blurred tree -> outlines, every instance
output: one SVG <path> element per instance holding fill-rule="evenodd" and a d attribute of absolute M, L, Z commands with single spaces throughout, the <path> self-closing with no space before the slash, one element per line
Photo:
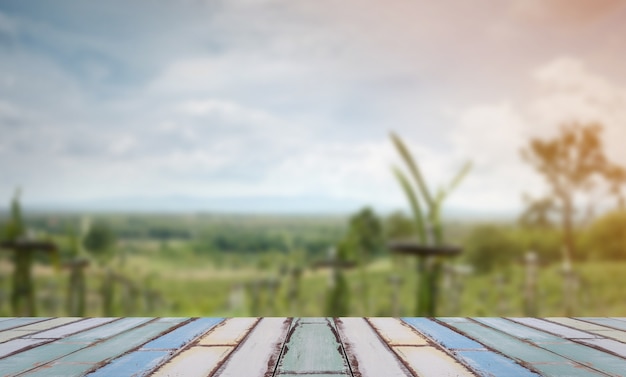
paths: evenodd
<path fill-rule="evenodd" d="M 397 239 L 408 238 L 415 235 L 415 225 L 413 221 L 401 211 L 395 211 L 386 218 L 383 226 L 385 238 L 389 240 L 393 239 Z"/>
<path fill-rule="evenodd" d="M 364 307 L 364 313 L 361 315 L 370 315 L 372 308 L 371 298 L 369 290 L 369 285 L 367 277 L 366 268 L 370 261 L 373 255 L 378 254 L 382 250 L 383 242 L 382 225 L 376 213 L 371 208 L 367 207 L 362 209 L 351 217 L 349 221 L 348 235 L 346 236 L 351 239 L 343 243 L 344 248 L 351 247 L 355 250 L 346 250 L 345 252 L 353 254 L 356 258 L 357 263 L 359 267 L 360 285 L 360 301 Z"/>
<path fill-rule="evenodd" d="M 83 245 L 98 262 L 103 265 L 108 263 L 114 256 L 114 249 L 115 237 L 113 232 L 109 225 L 104 221 L 95 221 L 89 228 L 83 241 Z"/>
<path fill-rule="evenodd" d="M 97 221 L 90 226 L 83 241 L 83 245 L 105 270 L 101 287 L 100 292 L 102 300 L 103 316 L 114 316 L 114 288 L 115 276 L 109 264 L 114 256 L 114 251 L 115 237 L 113 232 L 107 223 L 103 221 Z"/>
<path fill-rule="evenodd" d="M 597 259 L 616 260 L 626 260 L 626 210 L 617 210 L 606 214 L 595 220 L 585 233 L 582 240 L 582 243 L 586 250 L 589 250 L 590 257 Z"/>
<path fill-rule="evenodd" d="M 474 228 L 464 240 L 464 245 L 465 251 L 464 256 L 468 262 L 472 265 L 477 273 L 488 273 L 497 268 L 502 268 L 511 265 L 516 259 L 520 259 L 523 254 L 522 246 L 514 238 L 511 231 L 501 226 L 493 225 L 481 225 Z"/>
<path fill-rule="evenodd" d="M 626 172 L 622 167 L 610 162 L 604 154 L 602 142 L 600 138 L 602 127 L 596 124 L 583 125 L 573 124 L 561 128 L 561 132 L 556 138 L 545 140 L 534 138 L 522 152 L 522 157 L 536 169 L 546 180 L 551 190 L 548 196 L 537 201 L 530 201 L 529 212 L 538 212 L 531 210 L 533 206 L 537 209 L 546 210 L 553 208 L 560 213 L 565 249 L 565 255 L 566 259 L 578 258 L 574 241 L 575 201 L 576 194 L 583 194 L 591 192 L 597 185 L 599 178 L 608 184 L 610 193 L 620 196 L 620 188 L 626 180 Z"/>

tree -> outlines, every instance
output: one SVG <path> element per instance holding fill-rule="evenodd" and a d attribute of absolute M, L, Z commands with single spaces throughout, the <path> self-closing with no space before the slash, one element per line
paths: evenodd
<path fill-rule="evenodd" d="M 582 242 L 593 258 L 609 260 L 626 260 L 626 210 L 623 209 L 610 212 L 595 220 L 587 230 L 584 235 Z"/>
<path fill-rule="evenodd" d="M 560 133 L 556 138 L 545 140 L 534 138 L 522 152 L 522 157 L 536 169 L 544 177 L 550 188 L 550 192 L 538 201 L 530 202 L 535 206 L 542 201 L 546 204 L 545 208 L 552 207 L 560 214 L 561 225 L 563 232 L 563 240 L 565 248 L 565 257 L 570 260 L 577 257 L 574 238 L 574 223 L 576 215 L 575 202 L 576 195 L 589 194 L 602 181 L 608 185 L 609 192 L 619 196 L 621 186 L 626 180 L 626 171 L 620 166 L 609 161 L 604 153 L 600 135 L 602 127 L 596 124 L 581 125 L 573 124 L 562 127 Z"/>
<path fill-rule="evenodd" d="M 83 246 L 97 259 L 99 263 L 104 264 L 110 261 L 114 255 L 113 246 L 115 242 L 115 238 L 112 230 L 106 222 L 102 221 L 96 221 L 89 229 L 83 241 Z"/>

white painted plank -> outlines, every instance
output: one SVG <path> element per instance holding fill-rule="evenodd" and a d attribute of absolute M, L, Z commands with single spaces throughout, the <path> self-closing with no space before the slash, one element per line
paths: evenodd
<path fill-rule="evenodd" d="M 217 372 L 214 376 L 227 377 L 241 377 L 246 376 L 255 377 L 272 376 L 277 361 L 291 323 L 291 319 L 285 318 L 262 318 L 244 341 Z"/>
<path fill-rule="evenodd" d="M 151 375 L 151 377 L 203 377 L 210 376 L 219 366 L 222 361 L 234 348 L 233 346 L 213 346 L 209 347 L 197 346 L 184 351 L 164 365 Z"/>
<path fill-rule="evenodd" d="M 336 325 L 353 373 L 355 377 L 378 377 L 382 376 L 391 377 L 406 377 L 411 375 L 402 364 L 382 341 L 368 323 L 362 318 L 341 318 L 336 321 Z"/>
<path fill-rule="evenodd" d="M 259 318 L 251 318 L 230 318 L 221 323 L 215 328 L 203 337 L 198 343 L 199 345 L 210 346 L 222 345 L 229 346 L 235 346 L 242 340 L 253 326 L 258 322 Z"/>
<path fill-rule="evenodd" d="M 114 321 L 117 318 L 106 318 L 90 318 L 60 326 L 52 329 L 32 334 L 25 337 L 25 338 L 48 339 L 59 339 L 65 336 L 69 335 Z"/>
<path fill-rule="evenodd" d="M 399 345 L 426 345 L 428 344 L 425 338 L 414 331 L 412 327 L 397 319 L 393 318 L 368 318 L 367 320 L 384 340 L 388 344 L 392 346 Z"/>
<path fill-rule="evenodd" d="M 392 348 L 406 363 L 415 374 L 421 377 L 473 377 L 474 375 L 450 356 L 437 348 L 425 346 L 420 347 L 410 346 L 397 346 Z"/>

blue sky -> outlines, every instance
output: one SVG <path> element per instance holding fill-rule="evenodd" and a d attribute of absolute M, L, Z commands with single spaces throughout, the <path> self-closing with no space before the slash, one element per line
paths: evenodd
<path fill-rule="evenodd" d="M 519 150 L 529 138 L 553 136 L 564 121 L 598 121 L 604 123 L 607 151 L 614 160 L 626 165 L 626 152 L 619 141 L 626 137 L 626 41 L 626 8 L 621 1 L 562 0 L 462 1 L 327 1 L 250 0 L 216 1 L 1 1 L 0 9 L 0 195 L 7 203 L 16 186 L 22 186 L 26 204 L 66 206 L 98 202 L 105 207 L 111 203 L 187 209 L 197 204 L 201 209 L 240 210 L 238 200 L 265 211 L 300 212 L 318 208 L 320 212 L 347 211 L 367 203 L 383 210 L 407 206 L 389 168 L 400 163 L 389 140 L 390 130 L 399 133 L 413 150 L 433 187 L 447 182 L 467 159 L 474 161 L 474 170 L 450 200 L 450 209 L 475 213 L 518 212 L 523 191 L 539 194 L 545 190 L 541 179 L 520 160 Z"/>

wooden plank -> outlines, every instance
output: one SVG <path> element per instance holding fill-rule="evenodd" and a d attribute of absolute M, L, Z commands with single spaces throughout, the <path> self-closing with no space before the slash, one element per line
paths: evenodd
<path fill-rule="evenodd" d="M 615 329 L 623 331 L 626 331 L 626 322 L 620 320 L 609 318 L 585 317 L 578 317 L 575 319 L 582 321 L 588 322 Z"/>
<path fill-rule="evenodd" d="M 362 318 L 341 318 L 334 321 L 345 351 L 354 377 L 375 377 L 384 376 L 388 377 L 407 376 L 413 376 L 400 361 L 396 358 L 389 348 L 377 335 L 370 325 Z"/>
<path fill-rule="evenodd" d="M 98 366 L 146 343 L 157 336 L 172 329 L 172 327 L 177 326 L 176 322 L 165 320 L 162 321 L 158 319 L 150 322 L 84 348 L 76 352 L 72 353 L 24 374 L 24 376 L 33 377 L 68 377 L 81 376 Z M 178 320 L 183 323 L 186 319 L 182 318 Z"/>
<path fill-rule="evenodd" d="M 619 375 L 626 371 L 626 360 L 580 343 L 548 334 L 502 318 L 477 318 L 474 320 L 488 325 L 498 330 L 517 337 L 521 339 L 525 339 L 545 349 L 605 373 L 613 375 Z"/>
<path fill-rule="evenodd" d="M 104 376 L 146 376 L 165 362 L 170 359 L 173 354 L 211 329 L 218 323 L 222 321 L 222 318 L 200 318 L 192 321 L 143 345 L 140 349 L 122 356 L 112 361 L 89 375 L 91 377 Z"/>
<path fill-rule="evenodd" d="M 118 319 L 115 318 L 88 318 L 80 321 L 61 326 L 25 336 L 25 338 L 44 339 L 59 339 L 76 333 L 112 322 Z"/>
<path fill-rule="evenodd" d="M 152 377 L 200 377 L 213 376 L 213 372 L 220 366 L 222 362 L 231 352 L 235 348 L 232 346 L 211 346 L 207 347 L 201 346 L 197 346 L 189 349 L 181 353 L 169 362 L 165 364 L 150 376 Z"/>
<path fill-rule="evenodd" d="M 349 377 L 349 366 L 344 354 L 342 346 L 331 318 L 326 318 L 321 321 L 307 321 L 301 324 L 300 319 L 296 319 L 287 339 L 283 353 L 278 364 L 276 376 L 295 374 L 335 374 Z"/>
<path fill-rule="evenodd" d="M 25 371 L 30 370 L 40 365 L 76 351 L 84 347 L 84 344 L 74 343 L 65 344 L 63 343 L 53 342 L 15 354 L 0 360 L 0 376 L 6 377 L 13 376 Z"/>
<path fill-rule="evenodd" d="M 547 321 L 542 319 L 534 318 L 507 318 L 512 321 L 513 321 L 557 335 L 565 338 L 572 339 L 591 339 L 598 338 L 598 336 L 590 333 L 578 330 L 565 326 Z"/>
<path fill-rule="evenodd" d="M 81 320 L 81 318 L 71 318 L 56 318 L 34 323 L 29 325 L 22 326 L 11 330 L 7 330 L 0 333 L 0 342 L 5 342 L 9 340 L 18 338 L 22 337 L 44 330 L 56 327 L 62 325 L 74 322 Z"/>
<path fill-rule="evenodd" d="M 626 358 L 626 344 L 612 339 L 599 338 L 600 336 L 577 330 L 571 328 L 563 325 L 558 324 L 535 318 L 515 318 L 514 320 L 525 325 L 543 329 L 543 330 L 565 338 L 597 348 L 603 349 L 622 357 Z"/>
<path fill-rule="evenodd" d="M 209 346 L 214 346 L 218 345 L 233 346 L 237 345 L 248 333 L 251 328 L 255 326 L 259 319 L 252 317 L 253 318 L 248 317 L 244 318 L 231 318 L 227 321 L 216 327 L 208 334 L 199 341 L 198 345 Z"/>
<path fill-rule="evenodd" d="M 152 318 L 147 318 L 137 317 L 135 318 L 124 318 L 87 330 L 59 340 L 57 341 L 64 343 L 77 343 L 88 344 L 105 339 L 144 324 L 152 320 Z"/>
<path fill-rule="evenodd" d="M 0 321 L 0 331 L 17 328 L 26 325 L 38 322 L 46 321 L 51 318 L 45 317 L 23 317 L 19 318 L 14 318 L 8 319 L 4 321 Z"/>
<path fill-rule="evenodd" d="M 454 356 L 471 370 L 480 376 L 538 376 L 536 373 L 517 363 L 513 360 L 488 349 L 481 344 L 458 333 L 430 319 L 424 318 L 403 318 L 404 321 L 429 338 L 443 347 L 451 351 Z"/>
<path fill-rule="evenodd" d="M 440 321 L 445 323 L 456 330 L 493 349 L 504 355 L 514 359 L 523 365 L 532 367 L 543 375 L 550 376 L 560 375 L 567 376 L 598 376 L 603 374 L 588 368 L 581 364 L 572 361 L 564 357 L 523 341 L 512 336 L 475 322 L 448 322 L 445 318 L 441 318 Z"/>
<path fill-rule="evenodd" d="M 546 343 L 561 343 L 568 344 L 572 342 L 559 336 L 553 335 L 543 331 L 531 328 L 522 324 L 507 320 L 503 318 L 492 318 L 482 317 L 480 318 L 472 318 L 477 322 L 484 324 L 519 339 L 526 340 L 539 345 Z"/>
<path fill-rule="evenodd" d="M 216 372 L 215 376 L 226 377 L 244 377 L 242 376 L 268 377 L 272 376 L 290 327 L 292 320 L 289 318 L 262 318 L 237 349 Z"/>
<path fill-rule="evenodd" d="M 427 377 L 431 376 L 436 377 L 451 377 L 474 376 L 474 375 L 450 356 L 436 348 L 427 346 L 396 346 L 392 348 L 405 362 L 412 371 L 418 376 L 423 377 Z"/>
<path fill-rule="evenodd" d="M 428 344 L 425 338 L 419 335 L 408 325 L 394 318 L 368 318 L 367 320 L 370 324 L 383 339 L 388 344 L 391 346 L 402 345 L 428 345 Z"/>
<path fill-rule="evenodd" d="M 202 377 L 208 376 L 218 368 L 226 357 L 234 350 L 237 345 L 251 330 L 258 322 L 259 318 L 248 318 L 244 320 L 237 318 L 229 318 L 221 323 L 197 341 L 189 348 L 183 351 L 171 359 L 151 376 L 171 376 Z M 215 335 L 215 341 L 208 340 Z"/>
<path fill-rule="evenodd" d="M 626 332 L 625 332 L 596 324 L 575 319 L 562 317 L 549 317 L 551 318 L 546 318 L 546 320 L 584 331 L 598 335 L 605 338 L 609 338 L 624 342 L 626 342 Z"/>
<path fill-rule="evenodd" d="M 49 342 L 52 340 L 32 339 L 13 339 L 11 340 L 0 344 L 0 358 L 4 357 L 25 349 L 38 345 Z"/>
<path fill-rule="evenodd" d="M 390 345 L 392 350 L 403 362 L 408 369 L 416 375 L 423 376 L 474 376 L 471 372 L 454 358 L 431 343 L 422 335 L 415 331 L 413 327 L 398 319 L 394 318 L 368 318 L 367 320 L 386 343 Z"/>

